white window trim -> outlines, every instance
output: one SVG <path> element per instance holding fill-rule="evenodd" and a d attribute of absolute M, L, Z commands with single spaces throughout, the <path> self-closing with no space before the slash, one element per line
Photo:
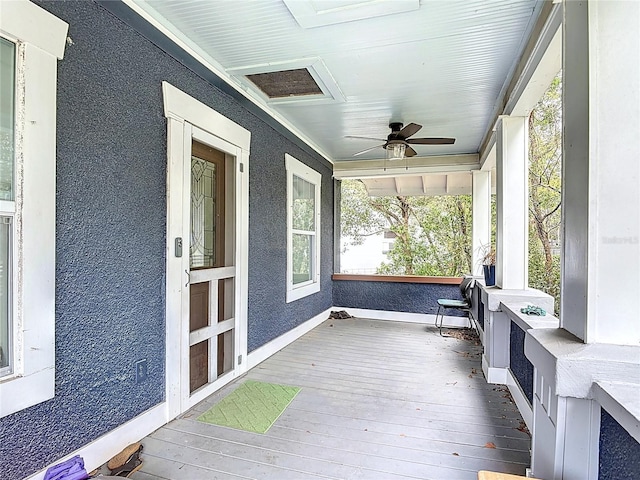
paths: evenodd
<path fill-rule="evenodd" d="M 320 223 L 321 219 L 320 211 L 321 189 L 321 174 L 312 169 L 290 155 L 285 153 L 285 162 L 287 174 L 287 279 L 286 302 L 289 303 L 312 294 L 320 291 L 320 241 L 321 227 Z M 293 285 L 293 179 L 294 175 L 307 181 L 315 185 L 315 250 L 313 260 L 313 278 L 309 281 L 299 285 Z"/>
<path fill-rule="evenodd" d="M 62 58 L 66 42 L 68 25 L 42 8 L 26 0 L 8 2 L 0 2 L 0 35 L 17 44 L 16 121 L 15 216 L 13 245 L 16 256 L 14 260 L 15 281 L 13 291 L 14 326 L 13 331 L 13 374 L 0 380 L 0 418 L 54 397 L 55 377 L 55 213 L 56 141 L 56 100 L 57 60 Z"/>

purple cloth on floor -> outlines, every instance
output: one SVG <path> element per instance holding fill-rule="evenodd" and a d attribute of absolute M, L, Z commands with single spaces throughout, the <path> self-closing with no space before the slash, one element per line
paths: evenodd
<path fill-rule="evenodd" d="M 70 459 L 57 465 L 50 467 L 45 474 L 44 480 L 83 480 L 89 478 L 84 466 L 84 462 L 81 456 L 75 456 Z"/>

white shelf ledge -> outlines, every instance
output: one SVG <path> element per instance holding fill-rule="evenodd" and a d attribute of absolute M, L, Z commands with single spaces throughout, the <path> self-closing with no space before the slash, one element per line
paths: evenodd
<path fill-rule="evenodd" d="M 586 344 L 564 329 L 556 328 L 529 329 L 525 341 L 525 354 L 536 368 L 548 379 L 555 379 L 555 391 L 558 396 L 588 399 L 593 399 L 592 385 L 596 382 L 622 382 L 640 385 L 640 346 L 625 346 L 610 344 Z"/>
<path fill-rule="evenodd" d="M 640 442 L 640 383 L 615 382 L 599 381 L 593 385 L 593 392 L 595 400 L 624 428 L 629 432 L 636 441 Z"/>

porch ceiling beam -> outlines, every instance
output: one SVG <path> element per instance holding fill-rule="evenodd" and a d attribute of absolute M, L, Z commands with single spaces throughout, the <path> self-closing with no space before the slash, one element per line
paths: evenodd
<path fill-rule="evenodd" d="M 548 86 L 555 75 L 561 68 L 561 42 L 562 4 L 548 0 L 543 3 L 542 9 L 525 48 L 522 56 L 515 67 L 511 76 L 504 85 L 493 112 L 492 119 L 484 136 L 479 148 L 481 165 L 483 165 L 491 149 L 496 141 L 495 127 L 500 116 L 515 114 L 519 116 L 527 115 Z"/>
<path fill-rule="evenodd" d="M 415 157 L 406 159 L 406 168 L 404 162 L 395 162 L 402 165 L 388 167 L 390 163 L 383 160 L 365 160 L 336 162 L 333 166 L 333 177 L 340 180 L 347 179 L 357 179 L 383 177 L 410 176 L 416 176 L 426 174 L 473 171 L 480 169 L 479 158 L 478 154 L 465 154 L 463 155 L 452 155 L 425 157 Z"/>

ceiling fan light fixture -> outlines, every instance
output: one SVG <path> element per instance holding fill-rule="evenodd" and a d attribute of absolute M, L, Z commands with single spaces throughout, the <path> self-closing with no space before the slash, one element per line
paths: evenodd
<path fill-rule="evenodd" d="M 406 145 L 403 143 L 395 143 L 393 144 L 389 144 L 386 148 L 387 160 L 391 161 L 400 160 L 405 157 Z"/>

